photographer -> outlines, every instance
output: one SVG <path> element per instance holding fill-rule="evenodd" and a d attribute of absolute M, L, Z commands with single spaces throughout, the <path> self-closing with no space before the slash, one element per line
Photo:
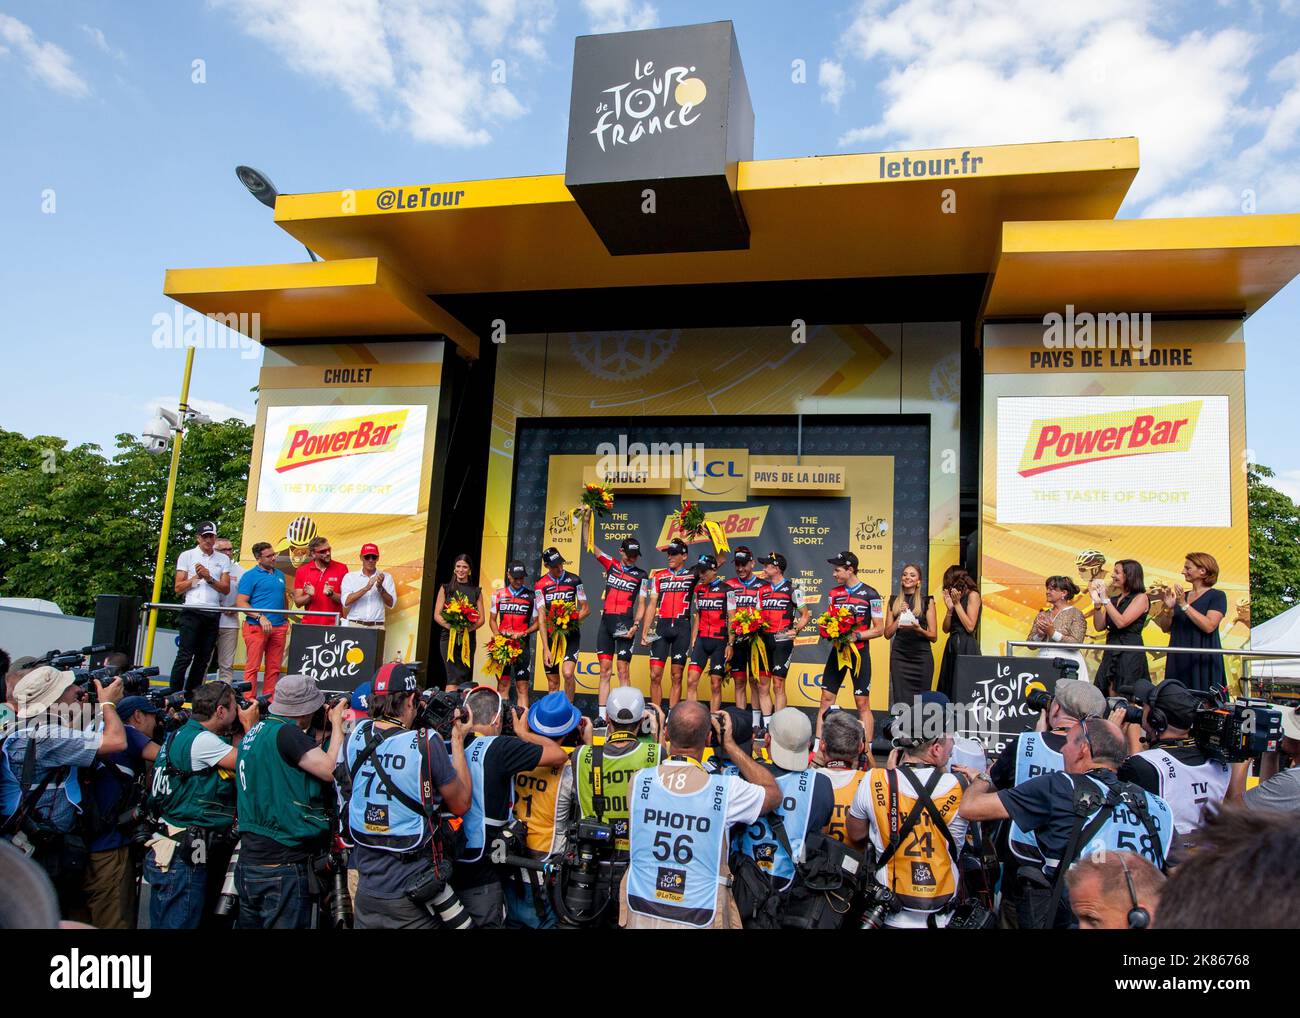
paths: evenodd
<path fill-rule="evenodd" d="M 308 733 L 314 713 L 325 704 L 325 696 L 310 676 L 288 674 L 278 680 L 268 714 L 245 734 L 239 747 L 237 809 L 240 832 L 240 853 L 235 875 L 240 907 L 237 928 L 308 928 L 312 913 L 313 861 L 329 850 L 334 773 L 345 738 L 341 724 L 349 700 L 340 697 L 329 710 L 329 753 L 320 748 Z"/>
<path fill-rule="evenodd" d="M 729 888 L 729 834 L 734 824 L 750 824 L 779 804 L 782 795 L 771 772 L 743 754 L 732 738 L 730 715 L 722 713 L 712 717 L 698 701 L 681 701 L 672 711 L 666 724 L 671 756 L 657 767 L 642 770 L 633 777 L 629 797 L 631 802 L 629 867 L 622 883 L 620 925 L 626 928 L 740 928 L 740 917 Z M 709 774 L 701 761 L 712 730 L 741 775 Z"/>
<path fill-rule="evenodd" d="M 1013 736 L 989 771 L 992 787 L 997 790 L 1013 788 L 1043 774 L 1061 771 L 1065 768 L 1063 749 L 1069 733 L 1083 718 L 1104 716 L 1106 709 L 1106 698 L 1094 684 L 1078 679 L 1058 679 L 1049 705 L 1042 711 L 1035 731 Z M 1023 863 L 1039 866 L 1043 859 L 1034 835 L 1023 830 L 1013 821 L 1000 827 L 996 847 L 1003 867 L 1002 896 L 1002 918 L 1007 927 L 1015 928 L 1021 889 L 1018 870 Z"/>
<path fill-rule="evenodd" d="M 1184 850 L 1186 838 L 1202 823 L 1204 806 L 1220 804 L 1226 795 L 1230 776 L 1229 766 L 1223 761 L 1209 754 L 1190 734 L 1197 710 L 1204 702 L 1177 679 L 1168 679 L 1156 686 L 1145 680 L 1138 680 L 1134 690 L 1134 701 L 1143 705 L 1141 724 L 1126 724 L 1124 729 L 1131 755 L 1118 770 L 1120 780 L 1134 783 L 1165 800 L 1172 809 L 1177 837 L 1176 851 Z M 1118 709 L 1112 716 L 1112 722 L 1123 718 Z"/>
<path fill-rule="evenodd" d="M 460 848 L 453 868 L 452 885 L 478 926 L 496 927 L 504 923 L 505 907 L 501 870 L 491 859 L 492 835 L 511 821 L 515 775 L 544 766 L 562 766 L 568 757 L 556 743 L 531 732 L 522 720 L 523 711 L 510 706 L 494 688 L 476 687 L 466 696 L 464 708 L 473 738 L 465 744 L 472 792 L 470 808 L 463 816 Z M 514 735 L 503 735 L 503 712 L 511 709 Z"/>
<path fill-rule="evenodd" d="M 1124 736 L 1114 723 L 1100 718 L 1086 717 L 1070 731 L 1062 748 L 1065 770 L 1037 776 L 1013 788 L 995 792 L 988 776 L 963 768 L 955 768 L 972 780 L 958 811 L 961 818 L 974 821 L 1012 819 L 1024 831 L 1034 834 L 1042 864 L 1021 867 L 1022 892 L 1018 921 L 1020 928 L 1066 928 L 1074 923 L 1063 881 L 1071 863 L 1102 848 L 1111 851 L 1136 851 L 1163 871 L 1173 833 L 1173 812 L 1162 798 L 1118 779 L 1116 772 L 1126 756 Z"/>
<path fill-rule="evenodd" d="M 13 688 L 18 727 L 0 745 L 0 837 L 14 842 L 46 870 L 56 888 L 64 916 L 79 902 L 88 861 L 87 845 L 77 828 L 82 806 L 80 772 L 101 758 L 126 750 L 127 738 L 116 708 L 124 685 L 119 677 L 106 687 L 92 679 L 99 711 L 73 673 L 43 665 L 28 672 Z"/>
<path fill-rule="evenodd" d="M 235 692 L 227 682 L 204 682 L 194 694 L 189 718 L 167 736 L 156 755 L 150 782 L 151 807 L 159 822 L 159 831 L 149 842 L 143 870 L 150 886 L 149 917 L 151 929 L 195 929 L 211 914 L 235 842 L 230 832 L 235 819 L 237 750 L 229 740 L 236 723 L 250 729 L 259 719 L 256 703 L 240 712 Z"/>
<path fill-rule="evenodd" d="M 1300 759 L 1300 719 L 1297 708 L 1277 705 L 1273 708 L 1281 714 L 1283 735 L 1278 751 L 1264 752 L 1260 758 L 1258 786 L 1248 790 L 1245 788 L 1251 761 L 1231 764 L 1232 773 L 1225 801 L 1243 802 L 1249 809 L 1294 812 L 1300 811 L 1300 767 L 1295 766 Z M 1279 770 L 1281 755 L 1290 760 L 1290 768 Z"/>
<path fill-rule="evenodd" d="M 568 811 L 572 800 L 573 773 L 570 758 L 560 765 L 544 765 L 516 775 L 514 812 L 517 822 L 523 825 L 525 841 L 522 853 L 533 859 L 542 860 L 564 851 L 566 836 L 572 817 Z M 534 704 L 526 714 L 526 727 L 569 754 L 580 741 L 592 739 L 591 725 L 561 691 L 553 691 Z M 505 887 L 507 915 L 511 923 L 531 928 L 549 928 L 555 925 L 556 917 L 534 870 L 519 869 Z"/>
<path fill-rule="evenodd" d="M 118 703 L 118 713 L 125 723 L 126 750 L 97 759 L 88 772 L 88 794 L 84 796 L 84 832 L 90 855 L 85 880 L 84 891 L 91 924 L 100 929 L 127 929 L 135 926 L 134 880 L 135 868 L 131 862 L 131 830 L 135 809 L 143 797 L 146 764 L 155 760 L 159 747 L 153 740 L 159 708 L 144 696 L 128 696 Z"/>
<path fill-rule="evenodd" d="M 847 815 L 862 781 L 869 772 L 859 769 L 859 764 L 866 749 L 865 732 L 859 719 L 851 713 L 840 710 L 830 710 L 824 717 L 819 751 L 815 754 L 812 763 L 824 773 L 831 783 L 834 800 L 831 818 L 823 829 L 828 836 L 847 844 Z"/>
<path fill-rule="evenodd" d="M 359 876 L 353 902 L 355 929 L 434 929 L 442 925 L 425 905 L 409 900 L 406 890 L 444 854 L 438 811 L 440 805 L 456 814 L 468 810 L 471 797 L 469 772 L 464 749 L 465 724 L 453 725 L 450 757 L 440 735 L 427 729 L 413 730 L 420 705 L 416 674 L 402 662 L 382 665 L 374 678 L 369 701 L 370 719 L 361 721 L 348 736 L 344 762 L 352 784 L 347 810 L 348 827 L 354 847 L 349 857 Z"/>
<path fill-rule="evenodd" d="M 1144 857 L 1128 852 L 1108 852 L 1080 860 L 1070 867 L 1066 877 L 1072 909 L 1077 919 L 1079 929 L 1142 929 L 1150 927 L 1155 917 L 1166 877 Z"/>
<path fill-rule="evenodd" d="M 847 834 L 850 844 L 863 845 L 870 839 L 877 883 L 895 893 L 901 908 L 884 919 L 889 928 L 946 927 L 957 902 L 959 871 L 957 862 L 969 822 L 959 811 L 966 789 L 966 779 L 947 770 L 954 742 L 947 716 L 948 697 L 932 690 L 918 697 L 920 709 L 909 710 L 894 719 L 891 729 L 898 757 L 897 766 L 872 769 L 859 787 L 848 813 Z"/>

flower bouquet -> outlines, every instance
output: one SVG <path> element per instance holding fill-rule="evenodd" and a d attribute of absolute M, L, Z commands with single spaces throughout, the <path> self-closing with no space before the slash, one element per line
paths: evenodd
<path fill-rule="evenodd" d="M 601 483 L 591 482 L 585 484 L 580 505 L 573 510 L 570 516 L 571 524 L 575 525 L 581 517 L 585 522 L 587 551 L 595 553 L 595 522 L 597 517 L 606 515 L 614 508 L 614 497 L 612 491 Z"/>
<path fill-rule="evenodd" d="M 567 647 L 567 640 L 579 632 L 578 607 L 574 602 L 556 599 L 547 605 L 546 614 L 547 627 L 550 635 L 550 658 L 552 665 L 557 664 L 565 655 Z"/>
<path fill-rule="evenodd" d="M 707 533 L 719 555 L 727 554 L 730 550 L 722 526 L 715 521 L 708 519 L 705 511 L 699 503 L 685 500 L 671 518 L 672 525 L 688 540 Z"/>
<path fill-rule="evenodd" d="M 818 630 L 821 637 L 829 641 L 836 650 L 841 670 L 848 670 L 857 666 L 860 656 L 854 637 L 857 619 L 853 611 L 845 605 L 840 605 L 823 612 L 817 619 Z"/>
<path fill-rule="evenodd" d="M 447 599 L 443 609 L 443 616 L 449 627 L 450 633 L 447 660 L 454 661 L 458 652 L 461 664 L 470 668 L 470 635 L 480 621 L 480 616 L 475 606 L 467 596 L 461 593 L 454 593 Z"/>
<path fill-rule="evenodd" d="M 762 639 L 755 639 L 768 629 L 767 625 L 758 611 L 750 608 L 740 608 L 733 613 L 729 621 L 729 626 L 736 640 L 750 640 L 750 653 L 749 672 L 751 676 L 766 674 L 769 668 L 765 644 Z"/>
<path fill-rule="evenodd" d="M 518 638 L 501 634 L 492 637 L 487 646 L 487 662 L 484 669 L 487 674 L 498 679 L 504 672 L 521 655 L 523 648 L 522 643 Z"/>

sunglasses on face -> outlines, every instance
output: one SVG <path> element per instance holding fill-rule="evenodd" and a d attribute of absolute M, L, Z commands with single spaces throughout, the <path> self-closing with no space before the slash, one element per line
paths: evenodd
<path fill-rule="evenodd" d="M 377 560 L 379 556 L 373 555 L 366 555 L 361 558 L 367 561 Z"/>

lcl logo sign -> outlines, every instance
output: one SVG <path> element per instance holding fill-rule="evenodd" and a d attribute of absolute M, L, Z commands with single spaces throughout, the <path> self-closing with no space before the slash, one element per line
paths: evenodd
<path fill-rule="evenodd" d="M 685 465 L 683 484 L 683 496 L 705 501 L 741 500 L 748 496 L 748 450 L 720 449 L 716 450 L 706 450 L 701 458 L 689 460 Z"/>

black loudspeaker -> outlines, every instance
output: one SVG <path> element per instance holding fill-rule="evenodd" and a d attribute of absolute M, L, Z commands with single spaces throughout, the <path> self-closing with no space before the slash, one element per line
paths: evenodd
<path fill-rule="evenodd" d="M 92 644 L 103 644 L 128 655 L 132 667 L 136 664 L 136 653 L 140 611 L 143 599 L 139 597 L 105 594 L 96 596 Z M 94 655 L 88 663 L 90 667 L 100 667 L 104 654 Z"/>

